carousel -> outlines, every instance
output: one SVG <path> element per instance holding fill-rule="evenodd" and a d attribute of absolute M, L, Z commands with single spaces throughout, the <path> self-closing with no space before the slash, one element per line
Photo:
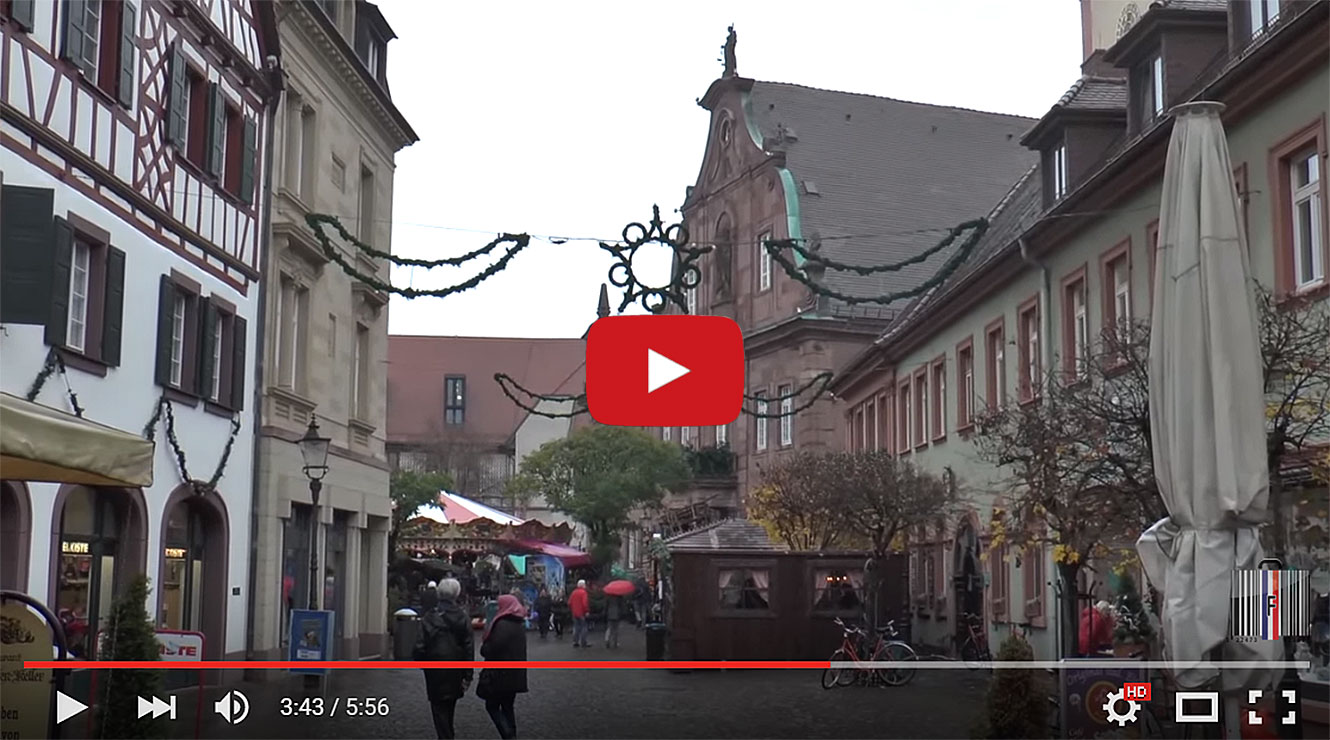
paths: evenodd
<path fill-rule="evenodd" d="M 558 599 L 564 594 L 570 575 L 593 564 L 590 555 L 570 545 L 575 531 L 566 523 L 548 525 L 535 520 L 525 520 L 445 490 L 440 493 L 438 506 L 424 505 L 403 527 L 398 540 L 398 552 L 394 570 L 409 591 L 416 591 L 425 583 L 451 576 L 462 582 L 466 600 L 479 614 L 502 593 L 520 592 L 528 604 L 533 603 L 541 590 L 546 589 Z"/>

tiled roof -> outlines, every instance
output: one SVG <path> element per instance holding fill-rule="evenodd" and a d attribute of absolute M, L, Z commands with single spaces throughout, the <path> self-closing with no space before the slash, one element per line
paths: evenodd
<path fill-rule="evenodd" d="M 1078 80 L 1059 101 L 1055 107 L 1079 110 L 1125 110 L 1128 102 L 1127 80 L 1123 78 L 1111 78 L 1087 76 Z"/>
<path fill-rule="evenodd" d="M 502 371 L 531 392 L 549 394 L 577 388 L 586 347 L 582 339 L 549 339 L 390 335 L 388 344 L 387 441 L 406 443 L 435 440 L 443 434 L 445 376 L 454 375 L 466 377 L 465 416 L 459 436 L 472 442 L 504 444 L 528 413 L 506 397 L 492 376 Z"/>
<path fill-rule="evenodd" d="M 749 520 L 739 519 L 727 519 L 698 529 L 666 539 L 665 543 L 670 550 L 741 550 L 778 551 L 787 549 L 772 542 L 765 529 L 760 525 Z"/>
<path fill-rule="evenodd" d="M 878 345 L 888 344 L 905 329 L 913 325 L 944 297 L 955 291 L 958 284 L 974 273 L 983 269 L 1019 237 L 1037 218 L 1042 211 L 1042 189 L 1038 175 L 1039 169 L 1035 166 L 1029 169 L 1007 193 L 989 215 L 989 228 L 980 239 L 967 261 L 941 286 L 915 301 L 894 321 L 877 341 Z M 936 261 L 945 260 L 950 252 L 945 252 L 935 257 Z"/>
<path fill-rule="evenodd" d="M 1195 11 L 1228 12 L 1228 0 L 1157 0 L 1152 6 L 1157 5 L 1174 9 Z"/>
<path fill-rule="evenodd" d="M 842 262 L 871 265 L 901 260 L 937 243 L 949 227 L 985 214 L 1037 157 L 1019 144 L 1020 135 L 1035 122 L 1029 118 L 770 82 L 754 82 L 750 99 L 752 117 L 769 149 L 778 140 L 798 189 L 803 236 L 811 248 L 821 239 L 820 254 Z M 832 290 L 858 296 L 879 295 L 915 286 L 935 269 L 934 263 L 871 276 L 829 271 L 819 281 Z"/>

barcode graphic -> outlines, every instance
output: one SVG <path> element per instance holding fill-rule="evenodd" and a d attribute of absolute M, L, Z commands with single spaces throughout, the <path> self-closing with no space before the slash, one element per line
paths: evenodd
<path fill-rule="evenodd" d="M 1311 635 L 1310 613 L 1311 601 L 1308 571 L 1282 570 L 1243 570 L 1233 572 L 1231 591 L 1231 632 L 1234 637 L 1268 640 Z"/>

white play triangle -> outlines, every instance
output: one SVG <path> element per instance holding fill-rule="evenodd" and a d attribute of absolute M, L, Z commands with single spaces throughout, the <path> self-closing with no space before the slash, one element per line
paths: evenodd
<path fill-rule="evenodd" d="M 665 385 L 674 381 L 689 373 L 690 369 L 648 348 L 647 392 L 651 393 Z"/>
<path fill-rule="evenodd" d="M 68 695 L 60 691 L 56 691 L 56 721 L 58 725 L 88 709 L 87 705 Z"/>

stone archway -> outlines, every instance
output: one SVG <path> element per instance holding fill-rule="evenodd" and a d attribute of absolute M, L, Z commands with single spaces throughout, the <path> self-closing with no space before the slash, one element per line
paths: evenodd
<path fill-rule="evenodd" d="M 26 592 L 27 588 L 31 546 L 31 516 L 30 499 L 26 484 L 21 481 L 0 481 L 0 589 Z"/>
<path fill-rule="evenodd" d="M 205 635 L 204 658 L 210 660 L 219 660 L 225 657 L 226 643 L 230 525 L 225 502 L 215 490 L 197 494 L 192 485 L 182 484 L 172 491 L 164 506 L 161 527 L 161 548 L 157 555 L 159 574 L 154 618 L 159 627 L 201 632 Z"/>
<path fill-rule="evenodd" d="M 968 623 L 965 617 L 966 613 L 978 615 L 980 624 L 984 624 L 984 579 L 980 555 L 977 518 L 973 512 L 968 512 L 958 524 L 953 549 L 953 601 L 955 613 L 955 644 L 960 645 L 968 635 Z"/>

